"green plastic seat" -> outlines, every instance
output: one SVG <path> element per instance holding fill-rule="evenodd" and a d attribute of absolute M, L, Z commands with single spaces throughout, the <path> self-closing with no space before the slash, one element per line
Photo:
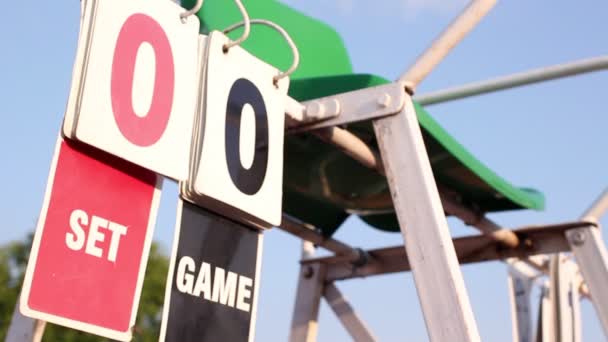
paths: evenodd
<path fill-rule="evenodd" d="M 399 231 L 386 178 L 361 165 L 332 146 L 322 142 L 309 134 L 287 135 L 285 148 L 284 197 L 284 212 L 317 226 L 328 236 L 332 235 L 348 216 L 355 214 L 374 227 L 386 231 Z M 303 101 L 388 83 L 386 79 L 375 75 L 353 74 L 351 64 L 342 40 L 332 28 L 273 0 L 243 1 L 252 18 L 267 19 L 275 22 L 287 30 L 299 48 L 301 60 L 298 70 L 292 75 L 289 93 L 295 100 Z M 419 105 L 415 104 L 417 114 L 435 177 L 438 185 L 457 192 L 463 204 L 484 212 L 491 212 L 515 209 L 544 209 L 544 198 L 542 194 L 532 189 L 514 187 L 480 162 L 450 135 Z M 253 25 L 249 39 L 241 45 L 253 54 L 278 68 L 285 69 L 291 64 L 291 52 L 281 36 L 270 28 Z M 242 20 L 236 6 L 229 0 L 206 0 L 198 15 L 201 20 L 203 34 L 213 30 L 220 30 Z M 348 125 L 347 129 L 372 146 L 377 147 L 373 130 L 370 121 Z M 231 33 L 232 39 L 240 36 L 241 30 Z M 194 0 L 186 0 L 184 6 L 193 6 Z"/>

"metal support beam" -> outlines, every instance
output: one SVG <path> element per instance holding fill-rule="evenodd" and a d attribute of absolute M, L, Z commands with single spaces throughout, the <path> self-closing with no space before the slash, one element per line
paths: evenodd
<path fill-rule="evenodd" d="M 43 336 L 46 322 L 44 321 L 33 319 L 22 315 L 19 308 L 19 304 L 20 299 L 18 299 L 14 309 L 12 318 L 6 337 L 5 342 L 40 342 Z"/>
<path fill-rule="evenodd" d="M 553 324 L 555 332 L 556 341 L 565 342 L 581 342 L 580 309 L 579 287 L 577 273 L 577 267 L 575 263 L 568 259 L 565 254 L 560 253 L 551 256 L 550 272 L 551 300 L 553 307 Z"/>
<path fill-rule="evenodd" d="M 534 282 L 534 278 L 522 273 L 510 266 L 508 272 L 508 282 L 512 323 L 512 334 L 513 342 L 533 342 L 533 325 L 531 302 L 531 293 Z"/>
<path fill-rule="evenodd" d="M 472 83 L 419 95 L 415 96 L 413 99 L 422 105 L 431 105 L 488 93 L 541 82 L 587 73 L 608 69 L 608 56 L 602 56 L 553 66 L 545 67 L 479 82 Z"/>
<path fill-rule="evenodd" d="M 504 260 L 508 266 L 509 274 L 513 274 L 530 279 L 534 280 L 535 282 L 543 276 L 545 273 L 531 266 L 523 260 L 516 258 L 511 258 Z M 538 256 L 531 256 L 527 259 L 534 259 Z M 556 235 L 561 234 L 559 232 L 555 232 Z M 545 229 L 550 229 L 548 228 L 542 228 Z"/>
<path fill-rule="evenodd" d="M 514 267 L 516 271 L 525 274 L 529 277 L 537 279 L 543 275 L 550 276 L 550 258 L 545 254 L 551 254 L 557 252 L 548 252 L 548 253 L 530 256 L 520 259 L 511 259 L 506 261 L 510 267 Z M 589 291 L 583 279 L 581 274 L 577 271 L 576 281 L 579 297 L 582 298 L 590 299 Z M 586 226 L 587 223 L 584 221 L 577 223 L 582 226 Z M 565 251 L 556 251 L 559 252 L 566 252 Z"/>
<path fill-rule="evenodd" d="M 452 241 L 427 153 L 425 147 L 413 103 L 408 96 L 403 111 L 399 114 L 374 121 L 374 128 L 380 149 L 395 209 L 407 251 L 429 336 L 432 341 L 479 341 L 480 339 Z"/>
<path fill-rule="evenodd" d="M 373 170 L 375 170 L 382 175 L 384 175 L 384 170 L 379 153 L 370 147 L 357 136 L 344 129 L 336 127 L 330 127 L 317 130 L 310 132 L 323 141 L 332 144 L 349 156 L 363 165 Z"/>
<path fill-rule="evenodd" d="M 572 277 L 569 284 L 570 290 L 570 302 L 572 309 L 572 325 L 573 329 L 572 334 L 572 342 L 582 342 L 582 319 L 581 306 L 582 292 L 580 289 L 581 284 L 580 277 Z M 572 262 L 570 263 L 572 264 L 571 269 L 575 269 L 575 273 L 578 272 L 578 266 Z"/>
<path fill-rule="evenodd" d="M 405 95 L 402 83 L 397 82 L 361 89 L 307 101 L 301 103 L 306 108 L 304 118 L 296 124 L 290 125 L 286 134 L 317 129 L 326 127 L 337 126 L 368 120 L 399 113 L 404 105 Z"/>
<path fill-rule="evenodd" d="M 599 221 L 602 216 L 608 211 L 608 188 L 606 188 L 601 195 L 597 198 L 586 212 L 582 215 L 582 219 L 585 220 L 595 221 Z"/>
<path fill-rule="evenodd" d="M 516 247 L 520 242 L 518 237 L 511 231 L 500 226 L 487 218 L 482 214 L 475 212 L 459 203 L 454 198 L 455 196 L 450 195 L 451 191 L 440 187 L 441 200 L 445 212 L 461 219 L 467 225 L 475 227 L 484 234 L 496 241 L 501 242 L 504 246 L 512 248 Z"/>
<path fill-rule="evenodd" d="M 542 292 L 540 297 L 539 314 L 538 323 L 536 335 L 536 342 L 555 342 L 555 330 L 553 316 L 553 312 L 554 306 L 552 302 L 552 298 L 550 294 L 550 287 L 548 283 L 541 288 Z"/>
<path fill-rule="evenodd" d="M 458 44 L 481 20 L 493 7 L 496 3 L 496 0 L 472 0 L 468 6 L 440 35 L 432 44 L 400 78 L 401 81 L 405 82 L 405 86 L 413 93 L 417 85 L 442 61 L 452 48 Z"/>
<path fill-rule="evenodd" d="M 608 253 L 602 239 L 600 231 L 597 227 L 591 225 L 584 228 L 580 228 L 566 233 L 567 237 L 576 260 L 590 293 L 591 300 L 593 304 L 604 329 L 606 336 L 608 336 L 608 292 L 604 289 L 608 283 Z"/>
<path fill-rule="evenodd" d="M 588 226 L 566 232 L 566 236 L 569 242 L 578 265 L 589 290 L 592 302 L 594 306 L 604 330 L 605 335 L 608 337 L 608 292 L 604 289 L 608 283 L 608 253 L 604 244 L 598 225 L 589 224 Z M 603 193 L 589 209 L 581 216 L 587 220 L 598 221 L 608 208 L 608 188 Z"/>
<path fill-rule="evenodd" d="M 347 300 L 333 283 L 329 283 L 325 285 L 324 296 L 329 305 L 355 342 L 371 342 L 376 341 L 376 339 L 362 320 L 355 312 Z"/>
<path fill-rule="evenodd" d="M 569 251 L 570 248 L 564 234 L 566 230 L 584 226 L 585 222 L 575 222 L 571 223 L 561 224 L 539 227 L 532 227 L 513 230 L 517 235 L 526 242 L 515 248 L 505 248 L 499 243 L 483 235 L 456 238 L 449 244 L 454 246 L 460 264 L 465 264 L 514 258 L 524 259 L 534 255 L 547 254 Z M 369 262 L 360 267 L 353 267 L 353 259 L 346 256 L 334 256 L 311 259 L 300 261 L 303 264 L 323 263 L 327 265 L 327 272 L 326 281 L 336 281 L 411 270 L 408 254 L 410 249 L 404 251 L 403 246 L 387 247 L 365 251 L 369 258 Z M 428 225 L 421 228 L 428 229 Z"/>
<path fill-rule="evenodd" d="M 325 266 L 321 264 L 315 264 L 311 265 L 302 265 L 300 268 L 296 297 L 289 339 L 290 342 L 312 342 L 316 341 L 317 333 L 317 324 L 319 309 L 321 298 L 324 288 L 325 270 Z M 306 259 L 314 256 L 314 245 L 307 241 L 302 241 L 302 259 Z"/>
<path fill-rule="evenodd" d="M 555 253 L 568 250 L 569 248 L 563 234 L 564 230 L 586 226 L 589 222 L 577 221 L 552 225 L 521 227 L 515 230 L 501 229 L 515 236 L 517 240 L 523 239 L 524 244 L 514 249 L 506 246 L 489 235 L 460 238 L 453 240 L 460 263 L 470 263 L 483 261 L 498 260 L 511 257 L 522 258 L 520 262 L 508 261 L 511 266 L 516 267 L 520 272 L 525 263 L 539 272 L 547 274 L 549 270 L 540 258 L 541 254 Z M 361 261 L 362 252 L 367 256 L 368 262 L 372 264 L 371 269 L 375 269 L 374 262 L 384 263 L 388 272 L 409 271 L 409 262 L 404 264 L 403 260 L 406 256 L 401 246 L 368 251 L 364 252 L 332 238 L 328 238 L 318 233 L 316 228 L 309 224 L 304 223 L 284 213 L 282 224 L 278 228 L 304 240 L 309 241 L 334 253 L 336 255 L 317 259 L 311 258 L 301 261 L 305 263 L 311 263 L 322 262 L 328 264 L 335 264 L 330 269 L 330 278 L 334 268 L 343 267 L 351 272 L 355 263 Z M 581 294 L 587 297 L 586 286 L 581 286 Z M 392 261 L 393 254 L 397 260 L 394 266 L 387 265 Z M 361 274 L 360 277 L 374 274 Z M 397 256 L 392 250 L 396 250 Z"/>
<path fill-rule="evenodd" d="M 281 225 L 278 228 L 313 244 L 324 248 L 338 255 L 351 255 L 355 257 L 359 256 L 357 250 L 344 243 L 329 237 L 326 237 L 317 232 L 314 226 L 300 221 L 286 214 L 283 214 Z"/>

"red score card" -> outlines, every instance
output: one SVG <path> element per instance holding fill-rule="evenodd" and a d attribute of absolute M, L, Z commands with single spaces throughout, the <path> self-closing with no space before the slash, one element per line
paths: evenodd
<path fill-rule="evenodd" d="M 136 314 L 160 197 L 160 186 L 162 179 L 156 174 L 93 148 L 59 138 L 50 172 L 43 206 L 33 244 L 22 291 L 21 310 L 24 315 L 119 340 L 130 340 Z"/>

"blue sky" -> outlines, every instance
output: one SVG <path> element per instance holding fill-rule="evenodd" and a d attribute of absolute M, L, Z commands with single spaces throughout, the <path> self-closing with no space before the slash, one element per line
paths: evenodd
<path fill-rule="evenodd" d="M 575 219 L 608 184 L 606 149 L 608 145 L 608 73 L 601 72 L 429 107 L 429 112 L 451 133 L 487 165 L 516 185 L 533 187 L 543 191 L 547 199 L 547 209 L 542 212 L 520 211 L 490 216 L 507 227 Z M 21 238 L 34 227 L 41 204 L 54 144 L 67 99 L 78 30 L 79 1 L 8 1 L 0 13 L 0 40 L 4 47 L 0 55 L 0 113 L 4 121 L 0 129 L 0 155 L 3 161 L 0 175 L 4 180 L 0 198 L 0 216 L 3 220 L 0 243 Z M 482 22 L 418 88 L 419 93 L 529 69 L 608 53 L 606 42 L 608 3 L 598 0 L 564 1 L 501 1 Z M 465 5 L 464 1 L 383 0 L 379 1 L 337 0 L 288 0 L 290 5 L 333 26 L 343 36 L 356 72 L 375 73 L 388 78 L 396 78 Z M 424 341 L 427 337 L 412 278 L 410 274 L 395 274 L 337 284 L 381 341 L 407 340 Z M 297 240 L 277 229 L 266 233 L 257 329 L 258 341 L 286 340 L 293 306 L 300 246 Z M 482 338 L 489 341 L 511 341 L 511 331 L 505 267 L 500 262 L 463 266 L 466 284 Z M 353 217 L 338 233 L 337 237 L 355 246 L 374 247 L 400 244 L 401 235 L 374 231 Z M 155 236 L 169 253 L 175 216 L 176 186 L 166 181 Z M 318 341 L 349 340 L 348 336 L 327 306 L 322 304 Z M 583 303 L 584 341 L 601 341 L 603 334 L 590 302 Z M 473 230 L 449 219 L 453 235 L 473 234 Z"/>

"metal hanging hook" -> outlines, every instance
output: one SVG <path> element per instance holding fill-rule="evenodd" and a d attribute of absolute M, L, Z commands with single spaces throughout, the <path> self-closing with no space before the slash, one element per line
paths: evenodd
<path fill-rule="evenodd" d="M 242 22 L 236 23 L 223 30 L 224 34 L 229 32 L 244 25 L 247 27 L 247 23 L 254 24 L 260 24 L 268 26 L 275 29 L 277 31 L 284 37 L 290 47 L 292 51 L 293 57 L 293 62 L 291 66 L 286 71 L 282 72 L 277 75 L 273 77 L 273 83 L 277 83 L 281 79 L 288 76 L 294 72 L 298 67 L 300 58 L 298 49 L 294 42 L 287 32 L 282 27 L 275 23 L 271 21 L 263 19 L 253 19 L 248 21 L 248 23 Z"/>
<path fill-rule="evenodd" d="M 182 21 L 186 19 L 188 16 L 193 15 L 198 12 L 201 8 L 204 0 L 197 0 L 197 1 L 194 7 L 187 11 L 180 14 L 180 19 L 181 17 Z"/>
<path fill-rule="evenodd" d="M 232 41 L 224 45 L 223 48 L 226 52 L 232 47 L 240 44 L 248 38 L 250 31 L 250 20 L 249 15 L 241 1 L 242 0 L 234 0 L 242 15 L 243 19 L 241 26 L 242 26 L 244 22 L 244 29 L 243 33 L 239 39 Z M 228 30 L 223 30 L 225 34 Z"/>

